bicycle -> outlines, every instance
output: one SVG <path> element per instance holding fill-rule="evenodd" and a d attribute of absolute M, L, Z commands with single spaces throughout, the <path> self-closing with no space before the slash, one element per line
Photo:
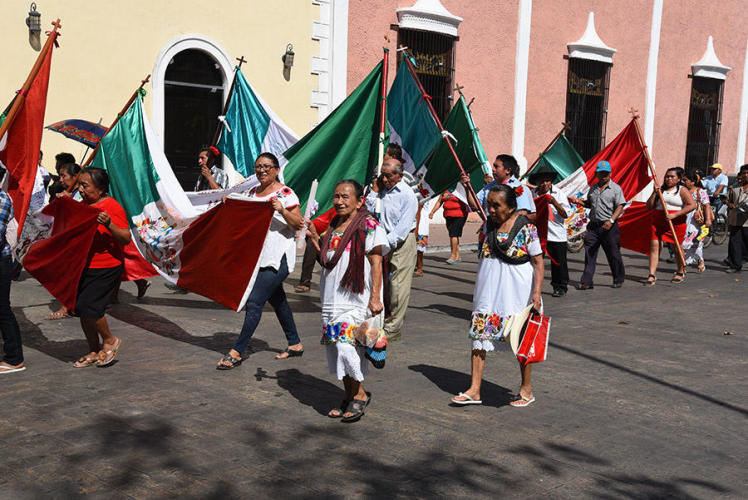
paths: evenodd
<path fill-rule="evenodd" d="M 715 209 L 715 215 L 708 235 L 704 238 L 703 247 L 706 248 L 712 243 L 716 245 L 722 245 L 726 240 L 728 235 L 726 195 L 720 195 L 718 200 L 714 197 L 710 198 L 710 202 Z"/>

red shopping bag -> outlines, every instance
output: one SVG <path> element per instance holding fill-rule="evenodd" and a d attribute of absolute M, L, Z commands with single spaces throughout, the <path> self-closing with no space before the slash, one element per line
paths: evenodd
<path fill-rule="evenodd" d="M 524 365 L 531 363 L 538 363 L 546 360 L 549 337 L 550 332 L 551 318 L 543 315 L 532 312 L 529 317 L 526 325 L 524 334 L 521 340 L 516 354 L 519 361 Z"/>

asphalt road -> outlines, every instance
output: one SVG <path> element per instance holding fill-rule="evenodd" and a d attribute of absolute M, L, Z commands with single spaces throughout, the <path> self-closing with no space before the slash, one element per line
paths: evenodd
<path fill-rule="evenodd" d="M 71 362 L 87 351 L 78 320 L 44 321 L 55 302 L 32 278 L 13 285 L 12 302 L 23 333 L 28 370 L 0 379 L 0 498 L 62 498 L 84 496 L 108 498 L 508 497 L 542 498 L 744 498 L 747 494 L 747 341 L 745 276 L 721 273 L 726 246 L 707 249 L 707 273 L 690 273 L 682 286 L 668 283 L 674 265 L 663 263 L 658 284 L 650 289 L 637 282 L 647 275 L 645 257 L 626 254 L 628 280 L 622 289 L 609 288 L 610 277 L 601 252 L 595 289 L 553 299 L 546 281 L 544 301 L 553 321 L 549 359 L 534 368 L 535 403 L 521 410 L 508 406 L 509 396 L 519 388 L 519 369 L 509 352 L 488 355 L 482 406 L 451 408 L 449 398 L 469 384 L 469 344 L 466 338 L 477 259 L 471 251 L 457 267 L 444 264 L 445 254 L 426 255 L 426 277 L 415 279 L 404 339 L 391 345 L 384 370 L 372 370 L 365 387 L 373 392 L 372 402 L 361 422 L 347 426 L 324 415 L 342 396 L 340 385 L 327 371 L 324 349 L 320 344 L 320 309 L 316 285 L 310 294 L 294 294 L 290 278 L 286 286 L 305 347 L 304 357 L 276 362 L 274 355 L 286 347 L 274 314 L 267 308 L 246 361 L 232 372 L 215 371 L 215 363 L 231 346 L 244 317 L 196 295 L 174 295 L 157 278 L 143 301 L 136 300 L 134 284 L 124 284 L 120 303 L 110 309 L 110 326 L 125 341 L 115 364 L 107 368 L 73 369 Z M 581 253 L 569 263 L 573 280 L 582 273 Z"/>

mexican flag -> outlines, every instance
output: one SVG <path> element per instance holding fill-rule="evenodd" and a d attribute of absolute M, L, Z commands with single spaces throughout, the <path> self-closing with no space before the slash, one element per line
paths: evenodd
<path fill-rule="evenodd" d="M 320 124 L 287 150 L 284 155 L 288 162 L 283 173 L 285 184 L 294 190 L 300 200 L 302 214 L 306 210 L 312 183 L 315 179 L 319 182 L 315 198 L 319 205 L 317 213 L 324 213 L 332 207 L 332 197 L 337 180 L 352 178 L 365 185 L 370 181 L 378 160 L 382 67 L 381 61 L 354 91 Z"/>
<path fill-rule="evenodd" d="M 298 137 L 257 94 L 246 79 L 238 66 L 235 70 L 234 82 L 226 114 L 222 119 L 223 125 L 218 147 L 232 162 L 237 172 L 246 178 L 254 175 L 254 161 L 261 152 L 270 152 L 281 158 L 284 152 L 298 141 Z"/>
<path fill-rule="evenodd" d="M 422 166 L 442 138 L 440 130 L 431 113 L 418 85 L 414 80 L 404 59 L 403 60 L 387 97 L 387 118 L 390 134 L 390 143 L 397 143 L 402 146 L 405 171 L 413 173 Z"/>
<path fill-rule="evenodd" d="M 133 240 L 141 254 L 165 278 L 181 287 L 212 299 L 221 304 L 238 311 L 242 308 L 252 288 L 258 270 L 257 266 L 273 213 L 270 203 L 263 203 L 232 200 L 213 206 L 203 213 L 190 202 L 179 184 L 142 110 L 141 98 L 137 97 L 127 111 L 102 139 L 90 166 L 105 168 L 110 175 L 110 194 L 121 203 L 128 216 Z"/>
<path fill-rule="evenodd" d="M 555 184 L 567 178 L 580 168 L 585 162 L 567 139 L 564 134 L 560 134 L 545 153 L 541 153 L 534 167 L 529 170 L 524 174 L 523 178 L 528 178 L 534 174 L 543 173 L 553 173 L 557 176 L 553 182 Z"/>
<path fill-rule="evenodd" d="M 598 161 L 607 160 L 611 166 L 611 180 L 621 187 L 626 200 L 630 200 L 646 187 L 651 180 L 644 148 L 638 136 L 633 118 L 619 135 L 604 148 L 556 186 L 568 196 L 586 196 L 590 186 L 597 182 L 595 175 L 596 168 Z"/>
<path fill-rule="evenodd" d="M 483 186 L 483 175 L 491 173 L 491 167 L 464 97 L 461 95 L 442 126 L 450 133 L 449 138 L 465 171 L 470 175 L 471 184 L 476 192 Z M 461 183 L 459 183 L 460 172 L 453 156 L 445 142 L 441 141 L 425 165 L 416 174 L 422 181 L 422 187 L 428 191 L 430 195 L 437 195 L 447 190 L 451 191 L 466 204 L 467 196 Z"/>
<path fill-rule="evenodd" d="M 30 75 L 24 88 L 14 100 L 0 126 L 0 165 L 8 171 L 2 185 L 11 197 L 14 209 L 15 233 L 11 238 L 12 243 L 21 235 L 34 189 L 37 172 L 45 111 L 53 47 L 52 43 L 58 35 L 53 31 L 50 35 L 40 56 L 38 71 Z M 16 112 L 12 110 L 16 105 Z"/>

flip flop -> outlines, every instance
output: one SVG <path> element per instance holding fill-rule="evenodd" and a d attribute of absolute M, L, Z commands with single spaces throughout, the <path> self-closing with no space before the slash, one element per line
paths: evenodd
<path fill-rule="evenodd" d="M 478 405 L 482 404 L 482 400 L 475 400 L 467 394 L 461 392 L 456 396 L 452 398 L 451 402 L 457 405 L 462 405 L 460 406 L 469 405 Z M 463 400 L 457 400 L 456 397 L 461 397 L 466 398 Z"/>
<path fill-rule="evenodd" d="M 515 400 L 510 402 L 509 404 L 514 407 L 524 407 L 528 406 L 535 401 L 535 397 L 527 398 L 524 396 L 520 395 L 518 399 Z"/>
<path fill-rule="evenodd" d="M 297 293 L 306 293 L 310 291 L 310 287 L 305 285 L 297 285 L 294 287 L 294 291 Z"/>
<path fill-rule="evenodd" d="M 16 367 L 10 367 L 0 366 L 0 375 L 14 373 L 26 370 L 26 366 Z"/>
<path fill-rule="evenodd" d="M 57 312 L 53 312 L 45 317 L 45 320 L 59 320 L 69 318 L 73 317 L 70 314 L 66 313 Z"/>
<path fill-rule="evenodd" d="M 74 368 L 83 368 L 93 366 L 98 363 L 98 358 L 95 357 L 91 358 L 84 356 L 80 358 L 80 359 L 73 363 Z"/>
<path fill-rule="evenodd" d="M 117 342 L 113 348 L 104 352 L 105 358 L 97 363 L 96 366 L 101 367 L 109 366 L 113 361 L 121 347 L 122 343 L 121 339 L 117 338 Z"/>

